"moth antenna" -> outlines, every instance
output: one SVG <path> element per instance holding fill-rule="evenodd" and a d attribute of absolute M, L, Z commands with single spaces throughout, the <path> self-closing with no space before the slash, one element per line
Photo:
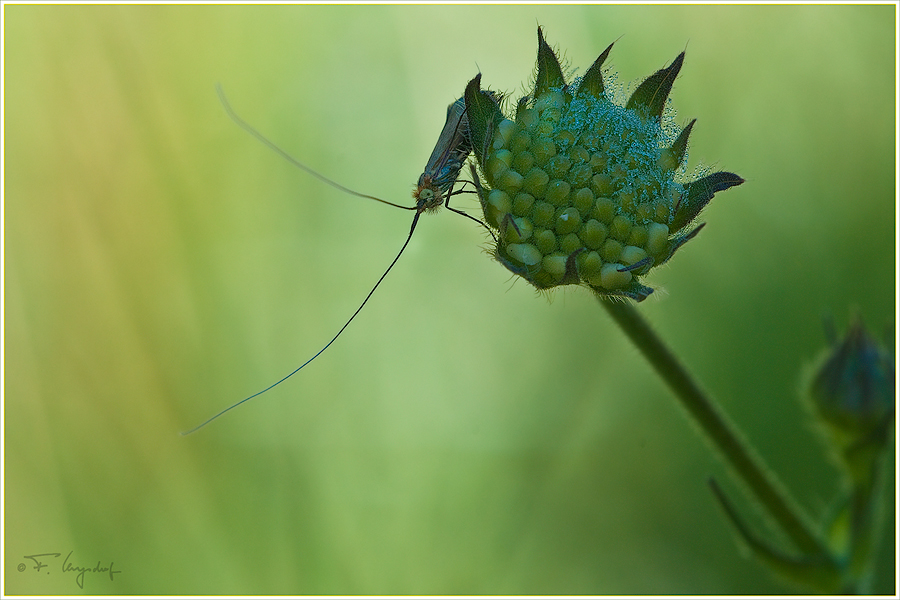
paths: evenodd
<path fill-rule="evenodd" d="M 315 359 L 331 346 L 359 313 L 374 293 L 377 288 L 397 262 L 410 241 L 416 227 L 419 218 L 422 213 L 418 211 L 415 215 L 407 239 L 396 256 L 357 309 L 331 340 L 320 350 L 308 360 L 284 377 L 262 390 L 226 408 L 190 430 L 180 433 L 184 436 L 193 433 L 240 405 L 272 389 L 287 380 Z"/>
<path fill-rule="evenodd" d="M 380 202 L 391 206 L 407 210 L 417 210 L 417 207 L 411 207 L 393 203 L 379 198 L 352 190 L 328 178 L 302 163 L 290 155 L 275 144 L 237 115 L 230 105 L 225 95 L 221 84 L 216 83 L 216 90 L 220 100 L 228 116 L 238 125 L 276 153 L 295 166 L 333 187 L 351 195 Z"/>

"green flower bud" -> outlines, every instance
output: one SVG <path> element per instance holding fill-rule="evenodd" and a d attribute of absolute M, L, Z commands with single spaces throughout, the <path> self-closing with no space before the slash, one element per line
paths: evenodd
<path fill-rule="evenodd" d="M 594 207 L 593 216 L 600 221 L 606 224 L 611 224 L 614 217 L 616 208 L 613 202 L 610 198 L 601 197 L 596 200 Z"/>
<path fill-rule="evenodd" d="M 568 256 L 569 255 L 585 247 L 579 236 L 574 233 L 570 233 L 560 238 L 560 250 Z"/>
<path fill-rule="evenodd" d="M 520 243 L 527 240 L 532 236 L 533 228 L 531 221 L 522 217 L 517 217 L 508 220 L 504 237 L 505 240 L 514 243 Z"/>
<path fill-rule="evenodd" d="M 573 197 L 573 205 L 583 214 L 589 214 L 593 208 L 595 199 L 592 191 L 588 187 L 584 187 L 577 190 Z"/>
<path fill-rule="evenodd" d="M 639 247 L 642 249 L 646 246 L 648 239 L 648 229 L 644 226 L 634 226 L 629 232 L 627 241 L 630 245 Z"/>
<path fill-rule="evenodd" d="M 647 258 L 647 252 L 642 248 L 634 246 L 626 246 L 622 251 L 620 258 L 623 263 L 627 266 L 633 265 Z"/>
<path fill-rule="evenodd" d="M 870 463 L 887 448 L 889 427 L 893 423 L 895 411 L 895 363 L 893 353 L 873 340 L 866 331 L 861 321 L 857 319 L 850 326 L 845 338 L 834 342 L 815 370 L 809 386 L 809 397 L 814 410 L 830 435 L 833 446 L 856 480 L 868 477 Z"/>
<path fill-rule="evenodd" d="M 585 279 L 589 279 L 599 274 L 603 264 L 602 260 L 597 252 L 593 251 L 583 253 L 577 257 L 577 264 L 580 275 Z"/>
<path fill-rule="evenodd" d="M 535 163 L 540 166 L 546 165 L 556 154 L 556 146 L 554 142 L 548 138 L 542 137 L 533 143 L 532 148 L 532 152 L 535 158 Z"/>
<path fill-rule="evenodd" d="M 581 228 L 582 222 L 578 211 L 575 207 L 570 207 L 559 213 L 556 219 L 554 230 L 560 235 L 563 235 L 574 232 Z"/>
<path fill-rule="evenodd" d="M 535 158 L 533 154 L 526 149 L 524 149 L 515 155 L 514 161 L 512 166 L 518 173 L 529 173 L 535 163 Z"/>
<path fill-rule="evenodd" d="M 509 144 L 509 147 L 512 153 L 517 156 L 527 151 L 531 144 L 531 139 L 529 133 L 524 130 L 517 132 Z M 523 169 L 522 172 L 527 172 L 528 169 Z"/>
<path fill-rule="evenodd" d="M 505 247 L 507 254 L 516 261 L 524 265 L 530 266 L 535 265 L 541 262 L 543 255 L 534 245 L 528 244 L 514 244 L 509 244 Z"/>
<path fill-rule="evenodd" d="M 587 163 L 590 159 L 590 154 L 583 146 L 579 145 L 578 146 L 574 146 L 569 150 L 569 154 L 572 158 L 575 164 L 579 165 L 583 163 Z M 589 167 L 590 169 L 590 165 L 585 165 Z"/>
<path fill-rule="evenodd" d="M 593 176 L 593 172 L 589 164 L 580 164 L 571 168 L 568 174 L 568 178 L 574 188 L 585 188 L 585 186 L 589 185 Z"/>
<path fill-rule="evenodd" d="M 628 235 L 631 230 L 632 225 L 631 221 L 627 216 L 620 215 L 613 218 L 610 228 L 610 235 L 622 241 L 628 241 Z"/>
<path fill-rule="evenodd" d="M 546 192 L 550 179 L 548 174 L 543 170 L 537 167 L 533 167 L 526 175 L 524 179 L 522 189 L 536 198 L 543 198 Z"/>
<path fill-rule="evenodd" d="M 589 219 L 582 227 L 578 235 L 586 247 L 594 250 L 599 249 L 607 237 L 608 231 L 605 225 L 594 219 Z"/>
<path fill-rule="evenodd" d="M 620 271 L 623 265 L 616 263 L 608 263 L 603 266 L 601 270 L 601 283 L 603 287 L 609 290 L 616 290 L 624 287 L 632 280 L 632 274 L 628 271 Z"/>
<path fill-rule="evenodd" d="M 495 140 L 495 148 L 499 142 L 499 147 L 502 148 L 508 145 L 513 136 L 517 131 L 515 123 L 509 119 L 505 119 L 499 123 Z"/>
<path fill-rule="evenodd" d="M 578 282 L 600 294 L 625 296 L 640 301 L 653 291 L 639 281 L 653 267 L 665 262 L 702 227 L 692 223 L 715 193 L 744 182 L 735 174 L 723 172 L 709 174 L 694 181 L 681 181 L 693 120 L 675 137 L 669 114 L 663 115 L 673 83 L 681 68 L 685 53 L 641 83 L 623 106 L 615 103 L 605 87 L 602 66 L 612 48 L 611 44 L 580 79 L 567 83 L 557 57 L 538 30 L 537 69 L 532 93 L 515 103 L 515 118 L 505 118 L 500 108 L 501 95 L 481 90 L 479 75 L 468 84 L 465 96 L 472 146 L 486 182 L 481 182 L 486 224 L 500 232 L 496 255 L 506 267 L 541 289 Z"/>
<path fill-rule="evenodd" d="M 495 228 L 499 228 L 501 222 L 504 216 L 510 212 L 511 206 L 511 202 L 509 196 L 506 192 L 499 189 L 492 189 L 487 196 L 487 200 L 484 205 L 484 212 L 487 223 Z"/>
<path fill-rule="evenodd" d="M 612 177 L 609 173 L 604 172 L 600 173 L 597 173 L 592 177 L 591 186 L 592 191 L 598 196 L 607 196 L 612 194 L 615 189 L 613 184 Z"/>
<path fill-rule="evenodd" d="M 508 213 L 511 208 L 511 201 L 508 193 L 499 189 L 492 189 L 488 196 L 488 204 L 495 208 L 500 214 Z"/>
<path fill-rule="evenodd" d="M 564 206 L 568 204 L 571 187 L 567 181 L 557 179 L 550 182 L 545 193 L 546 200 L 557 206 Z"/>
<path fill-rule="evenodd" d="M 648 236 L 647 243 L 645 247 L 650 255 L 655 257 L 665 250 L 669 235 L 669 231 L 667 226 L 663 224 L 654 222 L 649 225 L 648 230 Z"/>
<path fill-rule="evenodd" d="M 619 259 L 624 248 L 622 244 L 617 240 L 611 238 L 606 240 L 600 250 L 600 254 L 604 261 L 609 262 L 617 262 Z"/>
<path fill-rule="evenodd" d="M 573 160 L 566 154 L 555 156 L 547 162 L 546 169 L 551 178 L 560 178 L 565 177 L 567 173 L 572 166 Z"/>
<path fill-rule="evenodd" d="M 511 211 L 515 216 L 524 216 L 529 214 L 534 204 L 535 200 L 534 196 L 524 192 L 520 192 L 514 198 Z"/>
<path fill-rule="evenodd" d="M 554 206 L 545 202 L 540 201 L 535 203 L 532 212 L 532 218 L 535 224 L 544 227 L 548 227 L 553 223 L 556 210 Z"/>
<path fill-rule="evenodd" d="M 544 270 L 557 280 L 562 278 L 565 272 L 565 268 L 567 259 L 567 255 L 559 253 L 554 253 L 544 257 L 542 263 Z"/>
<path fill-rule="evenodd" d="M 542 229 L 535 233 L 535 243 L 540 251 L 544 254 L 549 254 L 558 248 L 557 242 L 557 238 L 554 232 L 548 229 Z"/>
<path fill-rule="evenodd" d="M 522 187 L 524 180 L 523 176 L 511 168 L 505 171 L 498 179 L 496 184 L 498 188 L 505 190 L 510 193 L 512 193 L 518 190 Z"/>

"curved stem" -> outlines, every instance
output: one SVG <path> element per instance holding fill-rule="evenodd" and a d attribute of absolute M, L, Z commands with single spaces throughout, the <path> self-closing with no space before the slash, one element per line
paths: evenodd
<path fill-rule="evenodd" d="M 783 487 L 718 406 L 702 390 L 632 304 L 598 296 L 600 302 L 674 393 L 683 406 L 696 421 L 728 463 L 752 491 L 758 500 L 800 550 L 807 555 L 827 555 L 828 551 L 799 508 L 788 496 Z"/>

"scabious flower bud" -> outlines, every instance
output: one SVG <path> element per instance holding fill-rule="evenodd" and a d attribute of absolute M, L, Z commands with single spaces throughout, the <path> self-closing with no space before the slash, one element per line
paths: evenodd
<path fill-rule="evenodd" d="M 895 414 L 895 371 L 893 354 L 870 337 L 858 318 L 851 325 L 844 339 L 834 343 L 814 373 L 808 390 L 813 408 L 828 431 L 839 456 L 855 475 L 865 476 L 868 463 L 883 450 L 887 442 L 887 435 Z"/>
<path fill-rule="evenodd" d="M 557 57 L 538 28 L 537 74 L 533 92 L 517 102 L 515 115 L 508 119 L 500 109 L 501 95 L 480 89 L 480 74 L 467 85 L 465 98 L 473 147 L 483 178 L 477 182 L 486 223 L 497 232 L 496 258 L 509 269 L 542 290 L 565 284 L 584 284 L 599 294 L 623 296 L 640 301 L 653 291 L 639 280 L 651 267 L 664 263 L 703 226 L 692 223 L 715 193 L 744 182 L 733 173 L 717 172 L 687 183 L 678 178 L 694 120 L 672 141 L 666 134 L 661 120 L 669 93 L 682 64 L 684 53 L 638 86 L 624 107 L 615 103 L 607 96 L 601 68 L 611 49 L 611 44 L 582 77 L 567 85 Z"/>

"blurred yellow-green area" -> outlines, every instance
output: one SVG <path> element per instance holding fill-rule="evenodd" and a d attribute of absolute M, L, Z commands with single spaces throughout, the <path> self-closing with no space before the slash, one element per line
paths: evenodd
<path fill-rule="evenodd" d="M 717 196 L 702 216 L 708 227 L 648 282 L 659 290 L 639 308 L 740 427 L 811 516 L 822 518 L 842 484 L 799 400 L 803 369 L 823 349 L 822 315 L 834 315 L 840 330 L 855 312 L 874 330 L 892 332 L 895 297 L 895 6 L 72 6 L 4 5 L 4 304 L 5 593 L 12 594 L 766 594 L 793 591 L 744 552 L 706 484 L 715 477 L 763 532 L 767 525 L 659 380 L 585 289 L 571 287 L 547 300 L 486 255 L 486 232 L 450 211 L 424 216 L 408 249 L 356 320 L 327 352 L 290 380 L 186 438 L 178 434 L 285 375 L 319 350 L 355 310 L 400 248 L 412 214 L 346 195 L 288 164 L 229 120 L 214 91 L 219 81 L 237 112 L 286 151 L 347 187 L 405 204 L 443 125 L 446 108 L 479 71 L 484 85 L 519 97 L 534 69 L 537 23 L 574 71 L 583 72 L 611 41 L 617 40 L 607 63 L 622 83 L 640 80 L 688 50 L 671 98 L 680 126 L 696 116 L 689 163 L 739 173 L 748 183 Z M 889 503 L 873 591 L 894 591 L 894 512 Z M 477 215 L 475 197 L 462 195 L 455 205 Z"/>

